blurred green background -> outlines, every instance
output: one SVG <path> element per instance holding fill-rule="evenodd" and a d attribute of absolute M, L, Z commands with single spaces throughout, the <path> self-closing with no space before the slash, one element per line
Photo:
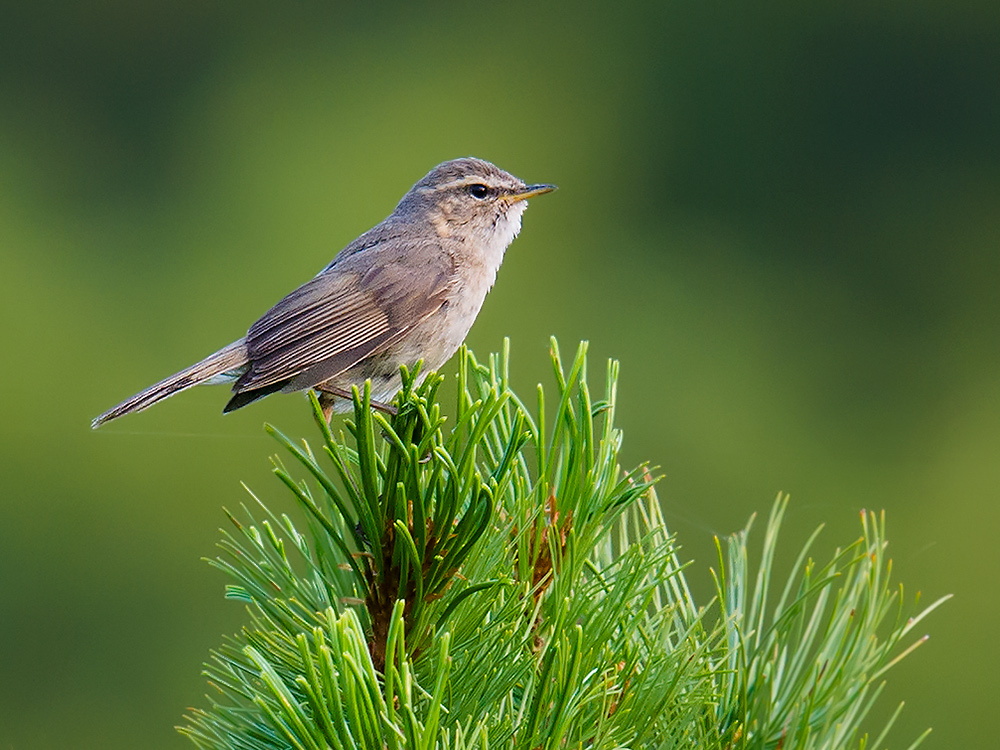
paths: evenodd
<path fill-rule="evenodd" d="M 246 500 L 241 479 L 279 509 L 291 503 L 267 467 L 275 446 L 260 429 L 266 419 L 292 434 L 315 435 L 300 397 L 273 397 L 223 419 L 224 389 L 200 389 L 93 433 L 88 420 L 114 403 L 236 338 L 277 299 L 320 269 L 340 247 L 385 216 L 408 187 L 439 161 L 471 153 L 529 180 L 558 183 L 560 192 L 534 201 L 469 341 L 482 357 L 510 335 L 519 388 L 549 381 L 547 336 L 557 334 L 566 350 L 589 338 L 595 381 L 609 355 L 621 359 L 620 410 L 628 460 L 661 466 L 660 492 L 701 596 L 709 594 L 713 535 L 732 532 L 783 489 L 794 496 L 785 547 L 789 559 L 812 527 L 827 521 L 819 553 L 857 538 L 860 508 L 886 508 L 897 577 L 926 601 L 952 591 L 957 598 L 924 624 L 933 639 L 892 673 L 879 713 L 908 701 L 891 746 L 904 747 L 930 724 L 929 748 L 996 746 L 991 715 L 999 696 L 996 522 L 1000 513 L 1000 5 L 995 2 L 784 2 L 762 8 L 736 3 L 389 3 L 360 8 L 334 3 L 66 2 L 4 3 L 0 16 L 0 314 L 3 324 L 0 439 L 0 748 L 189 746 L 171 727 L 208 691 L 199 670 L 210 649 L 246 619 L 241 605 L 222 600 L 223 577 L 199 559 L 213 554 L 223 511 Z"/>

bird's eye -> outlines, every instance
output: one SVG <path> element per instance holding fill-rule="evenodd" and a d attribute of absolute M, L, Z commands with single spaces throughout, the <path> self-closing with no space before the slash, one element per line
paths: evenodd
<path fill-rule="evenodd" d="M 489 190 L 487 186 L 483 184 L 471 184 L 468 189 L 470 195 L 479 200 L 485 199 L 489 195 Z"/>

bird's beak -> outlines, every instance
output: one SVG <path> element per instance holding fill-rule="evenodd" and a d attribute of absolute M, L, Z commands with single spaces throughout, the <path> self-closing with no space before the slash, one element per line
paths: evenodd
<path fill-rule="evenodd" d="M 508 195 L 508 200 L 512 203 L 524 200 L 539 195 L 553 191 L 557 189 L 556 185 L 545 184 L 527 185 L 522 191 Z"/>

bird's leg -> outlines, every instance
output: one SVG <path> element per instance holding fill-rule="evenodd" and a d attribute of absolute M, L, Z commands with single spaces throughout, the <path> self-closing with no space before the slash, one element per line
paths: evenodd
<path fill-rule="evenodd" d="M 352 401 L 353 398 L 350 390 L 331 386 L 321 383 L 312 387 L 321 394 L 320 402 L 323 407 L 323 412 L 328 422 L 332 415 L 332 411 L 334 399 L 330 397 L 337 397 Z M 396 407 L 379 401 L 371 400 L 369 405 L 373 408 L 388 414 L 394 416 L 398 413 Z M 327 396 L 326 400 L 323 396 Z"/>
<path fill-rule="evenodd" d="M 392 416 L 396 416 L 398 413 L 398 409 L 390 404 L 373 400 L 370 403 L 371 407 Z"/>

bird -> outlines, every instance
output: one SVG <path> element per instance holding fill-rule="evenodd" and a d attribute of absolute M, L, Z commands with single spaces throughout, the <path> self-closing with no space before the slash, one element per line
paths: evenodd
<path fill-rule="evenodd" d="M 92 420 L 93 429 L 122 416 L 143 410 L 168 397 L 197 385 L 231 383 L 232 395 L 222 411 L 226 414 L 276 392 L 316 391 L 325 417 L 351 408 L 351 388 L 370 381 L 371 404 L 392 411 L 388 403 L 401 387 L 400 367 L 422 363 L 420 379 L 444 365 L 464 341 L 494 283 L 507 248 L 519 232 L 528 199 L 557 189 L 551 184 L 529 184 L 483 159 L 463 157 L 438 164 L 410 188 L 387 218 L 348 244 L 319 273 L 274 304 L 243 336 L 209 356 L 134 395 Z"/>

